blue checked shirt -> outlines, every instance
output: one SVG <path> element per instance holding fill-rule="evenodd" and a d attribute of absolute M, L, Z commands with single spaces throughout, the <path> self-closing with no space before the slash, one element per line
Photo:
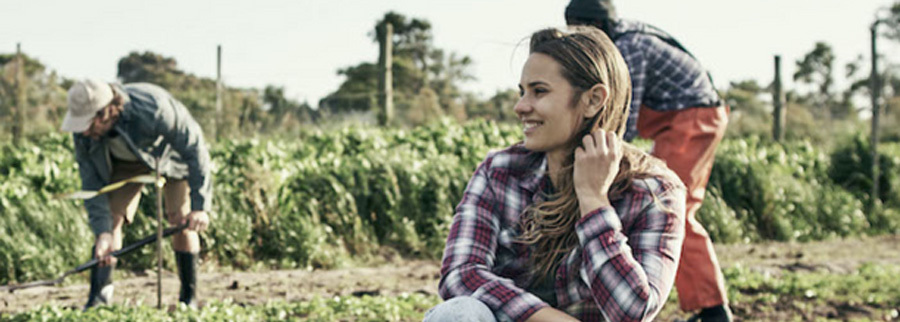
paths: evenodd
<path fill-rule="evenodd" d="M 631 141 L 637 134 L 637 118 L 642 105 L 657 111 L 671 111 L 694 107 L 716 107 L 720 105 L 719 97 L 708 74 L 695 58 L 674 41 L 672 37 L 660 29 L 637 21 L 619 20 L 611 36 L 629 68 L 632 84 L 632 102 L 625 139 Z"/>
<path fill-rule="evenodd" d="M 651 321 L 664 305 L 673 285 L 684 236 L 684 213 L 685 191 L 681 183 L 659 177 L 634 180 L 629 189 L 608 206 L 598 208 L 581 218 L 574 226 L 580 244 L 560 260 L 554 275 L 553 290 L 556 300 L 555 307 L 582 321 Z M 443 257 L 439 291 L 444 300 L 459 296 L 475 297 L 490 307 L 498 321 L 523 321 L 548 304 L 527 290 L 533 279 L 528 263 L 531 255 L 531 248 L 515 241 L 521 233 L 520 218 L 527 206 L 544 200 L 543 193 L 551 183 L 546 174 L 546 159 L 543 153 L 531 152 L 518 144 L 502 151 L 491 153 L 477 169 L 470 181 L 454 216 Z"/>

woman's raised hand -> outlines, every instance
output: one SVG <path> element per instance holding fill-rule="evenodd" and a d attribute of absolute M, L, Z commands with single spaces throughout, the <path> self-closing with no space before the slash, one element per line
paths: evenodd
<path fill-rule="evenodd" d="M 582 216 L 599 207 L 609 205 L 608 192 L 619 170 L 619 165 L 622 158 L 622 143 L 615 133 L 599 129 L 589 134 L 584 136 L 582 140 L 583 146 L 576 148 L 575 153 L 573 184 L 581 206 Z"/>

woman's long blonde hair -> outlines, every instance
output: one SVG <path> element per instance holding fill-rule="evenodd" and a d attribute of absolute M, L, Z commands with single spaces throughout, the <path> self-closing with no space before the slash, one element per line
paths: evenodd
<path fill-rule="evenodd" d="M 583 93 L 598 83 L 608 86 L 608 98 L 604 107 L 591 118 L 585 118 L 566 146 L 569 152 L 558 174 L 550 174 L 558 179 L 553 193 L 545 201 L 529 206 L 525 211 L 522 222 L 522 234 L 518 237 L 519 242 L 533 246 L 531 258 L 533 282 L 537 283 L 547 277 L 558 261 L 578 245 L 578 239 L 575 232 L 575 224 L 581 217 L 578 199 L 573 185 L 574 151 L 581 143 L 581 138 L 597 128 L 615 132 L 621 138 L 625 131 L 631 102 L 631 84 L 628 70 L 624 60 L 612 41 L 601 30 L 591 27 L 573 27 L 567 32 L 552 28 L 539 31 L 531 36 L 530 53 L 541 53 L 551 57 L 562 66 L 563 77 L 574 87 L 574 94 L 570 104 L 573 109 Z M 651 157 L 627 142 L 623 147 L 623 154 L 618 173 L 608 194 L 609 200 L 615 200 L 628 189 L 633 180 L 655 176 L 666 175 L 665 167 L 660 160 Z"/>

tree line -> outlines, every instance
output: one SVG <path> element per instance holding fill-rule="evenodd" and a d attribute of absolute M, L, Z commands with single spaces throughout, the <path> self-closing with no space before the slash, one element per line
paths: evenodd
<path fill-rule="evenodd" d="M 393 27 L 393 62 L 392 69 L 397 126 L 415 126 L 443 117 L 450 117 L 461 121 L 472 118 L 484 118 L 502 121 L 515 121 L 513 106 L 519 98 L 516 89 L 499 90 L 486 97 L 461 89 L 464 83 L 476 80 L 471 71 L 474 61 L 465 55 L 435 46 L 431 23 L 425 19 L 410 17 L 391 11 L 376 21 L 369 34 L 374 44 L 381 40 L 387 23 Z M 337 74 L 345 78 L 338 88 L 313 105 L 287 97 L 283 87 L 271 85 L 260 88 L 224 87 L 223 108 L 218 131 L 228 136 L 285 133 L 302 125 L 325 126 L 350 119 L 374 123 L 378 108 L 378 71 L 377 58 L 338 69 Z M 865 98 L 870 90 L 868 64 L 862 55 L 847 63 L 840 75 L 832 46 L 821 40 L 804 56 L 795 60 L 795 73 L 791 75 L 797 87 L 787 91 L 786 137 L 828 140 L 834 128 L 858 129 L 865 126 L 858 115 L 870 107 Z M 41 62 L 25 53 L 20 63 L 15 54 L 0 54 L 0 134 L 0 138 L 10 136 L 16 122 L 16 106 L 24 106 L 25 135 L 37 135 L 55 130 L 65 112 L 66 90 L 74 80 L 59 75 Z M 215 130 L 216 79 L 194 75 L 179 68 L 175 58 L 148 51 L 131 53 L 117 61 L 117 76 L 120 83 L 151 82 L 166 88 L 184 103 L 207 131 Z M 753 79 L 733 82 L 721 93 L 733 110 L 729 136 L 766 136 L 772 123 L 771 103 L 766 98 L 772 86 Z M 900 70 L 891 57 L 881 57 L 886 63 L 880 74 L 884 88 L 886 119 L 884 140 L 900 141 L 900 116 L 896 111 L 900 103 Z M 892 17 L 882 37 L 900 43 L 900 1 L 887 10 Z M 835 77 L 847 79 L 846 88 L 836 88 Z M 19 73 L 19 64 L 23 65 L 22 77 Z"/>

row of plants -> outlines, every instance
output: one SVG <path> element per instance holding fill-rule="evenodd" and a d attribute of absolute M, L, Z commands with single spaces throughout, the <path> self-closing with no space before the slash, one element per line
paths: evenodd
<path fill-rule="evenodd" d="M 411 129 L 348 128 L 329 132 L 309 131 L 296 140 L 250 140 L 217 142 L 211 152 L 214 175 L 214 224 L 203 238 L 205 259 L 223 265 L 246 268 L 256 265 L 275 267 L 336 267 L 372 256 L 377 251 L 394 251 L 404 255 L 431 258 L 439 256 L 453 210 L 472 171 L 491 148 L 514 144 L 518 129 L 489 122 L 473 122 L 463 125 L 444 121 L 429 126 Z M 81 202 L 54 199 L 55 194 L 77 190 L 80 182 L 72 153 L 71 138 L 53 134 L 24 149 L 5 144 L 0 149 L 0 284 L 49 278 L 89 258 L 92 240 Z M 155 232 L 155 203 L 143 201 L 123 243 L 127 244 Z M 145 269 L 154 265 L 153 249 L 148 247 L 123 257 L 119 267 L 130 269 Z M 144 187 L 144 200 L 155 200 L 155 190 Z M 173 261 L 171 251 L 165 251 L 166 265 L 171 266 Z"/>
<path fill-rule="evenodd" d="M 313 297 L 310 301 L 300 302 L 290 302 L 278 301 L 256 306 L 241 305 L 228 301 L 214 301 L 205 305 L 200 311 L 181 305 L 172 312 L 161 311 L 151 306 L 145 305 L 126 306 L 128 305 L 104 306 L 85 311 L 69 309 L 51 305 L 46 305 L 30 311 L 8 316 L 0 315 L 0 321 L 9 322 L 40 321 L 149 321 L 157 322 L 174 321 L 329 321 L 421 321 L 426 311 L 441 301 L 437 296 L 415 293 L 396 296 L 336 296 L 331 298 Z"/>
<path fill-rule="evenodd" d="M 838 273 L 823 269 L 799 270 L 750 268 L 739 265 L 723 269 L 728 295 L 729 303 L 736 317 L 746 321 L 895 321 L 900 317 L 900 281 L 896 277 L 900 272 L 900 267 L 888 264 L 865 263 L 847 273 Z M 673 291 L 657 320 L 670 320 L 684 314 L 679 311 L 676 291 Z"/>
<path fill-rule="evenodd" d="M 461 125 L 447 120 L 412 129 L 352 127 L 328 131 L 309 130 L 292 139 L 219 141 L 211 150 L 214 185 L 213 224 L 203 237 L 205 261 L 237 268 L 331 268 L 364 261 L 386 252 L 417 258 L 440 258 L 454 209 L 472 172 L 489 150 L 508 146 L 520 140 L 519 127 L 478 120 Z M 725 140 L 719 149 L 706 200 L 698 215 L 716 242 L 749 242 L 761 240 L 811 240 L 842 236 L 897 232 L 900 225 L 899 189 L 900 149 L 894 146 L 880 149 L 888 155 L 882 159 L 882 203 L 868 207 L 866 180 L 868 149 L 862 137 L 850 139 L 833 151 L 824 151 L 802 141 L 775 144 L 752 138 Z M 92 239 L 81 202 L 54 199 L 55 194 L 78 189 L 79 181 L 69 137 L 51 134 L 23 148 L 0 145 L 0 284 L 50 278 L 89 258 Z M 155 202 L 143 202 L 126 236 L 126 245 L 155 231 Z M 148 247 L 124 257 L 120 265 L 129 269 L 145 269 L 154 265 L 153 249 Z M 145 186 L 145 200 L 155 200 L 155 191 Z M 167 265 L 172 266 L 171 251 L 165 251 Z"/>
<path fill-rule="evenodd" d="M 865 264 L 844 275 L 825 271 L 795 271 L 779 270 L 774 272 L 758 271 L 739 266 L 726 268 L 724 272 L 730 303 L 737 316 L 745 320 L 845 320 L 852 318 L 859 320 L 894 320 L 898 318 L 900 280 L 896 278 L 900 268 L 884 264 Z M 47 305 L 22 313 L 6 315 L 0 314 L 0 321 L 204 321 L 281 321 L 290 320 L 319 321 L 421 321 L 426 311 L 441 301 L 437 295 L 415 293 L 396 296 L 336 296 L 331 298 L 313 297 L 310 301 L 298 302 L 273 301 L 262 305 L 245 305 L 228 301 L 212 301 L 198 311 L 182 306 L 172 312 L 160 311 L 148 305 L 120 305 L 100 307 L 86 311 Z M 659 316 L 658 320 L 671 320 L 682 315 L 678 310 L 677 296 L 673 290 Z"/>
<path fill-rule="evenodd" d="M 832 151 L 824 151 L 805 141 L 795 141 L 776 144 L 755 138 L 724 141 L 719 147 L 703 204 L 697 215 L 715 242 L 753 242 L 763 240 L 794 240 L 805 241 L 865 234 L 900 233 L 900 177 L 900 145 L 893 143 L 880 145 L 880 198 L 873 203 L 869 198 L 871 187 L 871 153 L 865 136 L 857 135 L 846 139 Z"/>

